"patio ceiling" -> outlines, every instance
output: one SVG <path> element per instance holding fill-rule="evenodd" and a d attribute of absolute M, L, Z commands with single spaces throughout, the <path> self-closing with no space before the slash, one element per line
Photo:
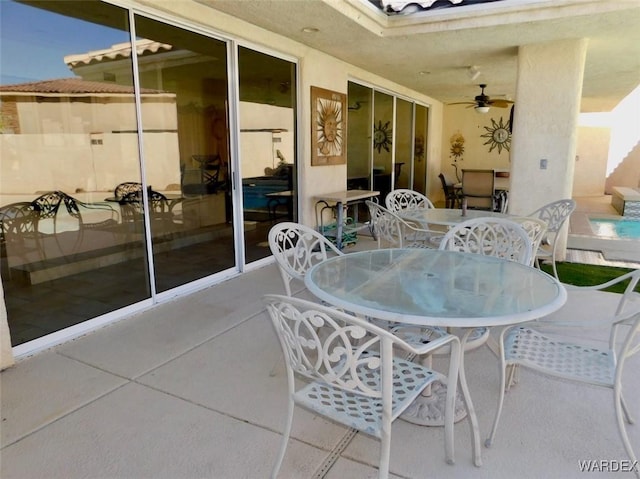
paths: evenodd
<path fill-rule="evenodd" d="M 479 93 L 478 83 L 488 83 L 486 93 L 493 98 L 516 99 L 517 58 L 519 45 L 543 43 L 576 38 L 588 38 L 589 42 L 584 75 L 581 112 L 610 111 L 640 83 L 640 2 L 633 0 L 507 0 L 417 12 L 407 15 L 387 15 L 367 0 L 195 0 L 212 8 L 309 46 L 446 103 L 471 100 Z M 468 73 L 470 66 L 477 66 L 481 73 L 473 82 Z M 310 34 L 302 30 L 310 27 L 318 30 Z"/>

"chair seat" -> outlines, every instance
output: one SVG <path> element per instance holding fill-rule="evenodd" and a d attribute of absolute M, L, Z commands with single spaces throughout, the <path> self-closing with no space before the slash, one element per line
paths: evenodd
<path fill-rule="evenodd" d="M 382 400 L 351 392 L 320 382 L 312 382 L 294 394 L 294 401 L 298 404 L 346 426 L 354 428 L 377 438 L 381 437 L 381 430 Z M 393 358 L 392 420 L 398 417 L 429 384 L 436 380 L 446 381 L 446 377 L 421 365 L 399 358 Z M 370 386 L 379 385 L 380 381 L 379 369 L 370 370 L 364 363 L 358 370 L 359 380 Z M 380 360 L 373 355 L 372 360 Z"/>
<path fill-rule="evenodd" d="M 598 385 L 613 387 L 615 371 L 615 358 L 610 350 L 597 348 L 586 344 L 582 345 L 570 342 L 561 336 L 547 335 L 530 328 L 516 328 L 511 330 L 505 339 L 505 358 L 508 364 L 514 362 L 533 369 L 562 378 L 576 380 Z"/>

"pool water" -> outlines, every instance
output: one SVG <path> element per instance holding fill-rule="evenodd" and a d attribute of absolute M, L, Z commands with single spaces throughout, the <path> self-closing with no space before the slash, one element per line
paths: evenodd
<path fill-rule="evenodd" d="M 640 219 L 626 219 L 624 218 L 619 220 L 605 219 L 590 219 L 591 226 L 595 234 L 603 237 L 625 239 L 636 239 L 640 240 Z"/>

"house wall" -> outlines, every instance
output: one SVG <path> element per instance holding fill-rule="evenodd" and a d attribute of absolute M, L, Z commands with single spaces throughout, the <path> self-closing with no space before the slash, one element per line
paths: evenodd
<path fill-rule="evenodd" d="M 640 142 L 627 154 L 622 163 L 619 164 L 609 176 L 606 181 L 605 190 L 607 194 L 611 194 L 614 186 L 622 186 L 634 188 L 640 188 Z"/>
<path fill-rule="evenodd" d="M 459 170 L 463 168 L 477 168 L 510 169 L 510 152 L 504 149 L 500 153 L 496 148 L 490 153 L 491 144 L 485 145 L 487 139 L 480 136 L 487 133 L 486 128 L 493 128 L 492 120 L 498 122 L 501 118 L 505 124 L 509 118 L 509 109 L 492 108 L 488 114 L 478 114 L 472 109 L 457 105 L 445 108 L 443 119 L 443 128 L 442 149 L 443 153 L 442 170 L 447 178 L 455 179 L 455 169 L 451 163 L 456 163 Z M 604 195 L 605 190 L 606 172 L 610 135 L 610 128 L 579 127 L 576 150 L 576 157 L 572 193 L 572 197 Z M 450 141 L 451 136 L 459 132 L 465 139 L 465 152 L 457 161 L 450 151 L 451 146 Z M 442 199 L 440 194 L 437 199 Z"/>
<path fill-rule="evenodd" d="M 610 129 L 599 127 L 584 127 L 578 127 L 578 134 L 572 196 L 576 197 L 585 196 L 602 196 L 605 192 L 606 171 L 610 139 Z"/>
<path fill-rule="evenodd" d="M 238 38 L 240 43 L 251 48 L 262 49 L 267 53 L 287 56 L 298 60 L 298 102 L 299 106 L 298 157 L 299 222 L 315 227 L 315 196 L 346 189 L 347 170 L 346 165 L 311 166 L 311 113 L 310 86 L 316 86 L 346 94 L 348 80 L 353 79 L 374 85 L 378 88 L 411 98 L 430 106 L 430 127 L 426 155 L 428 163 L 427 172 L 428 181 L 427 190 L 429 196 L 438 194 L 440 189 L 438 174 L 440 170 L 442 119 L 442 104 L 427 96 L 394 83 L 294 41 L 242 21 L 195 2 L 141 1 L 135 3 L 164 11 L 234 38 Z"/>
<path fill-rule="evenodd" d="M 462 169 L 487 169 L 510 170 L 510 151 L 503 147 L 499 148 L 490 143 L 488 137 L 481 137 L 488 134 L 498 125 L 507 125 L 509 121 L 510 108 L 491 108 L 488 114 L 479 114 L 472 108 L 468 108 L 464 105 L 445 106 L 443 118 L 443 130 L 441 147 L 442 151 L 442 172 L 449 181 L 456 181 L 456 166 L 460 175 Z M 453 135 L 461 135 L 464 139 L 464 151 L 461 156 L 457 157 L 451 153 L 451 141 Z M 444 195 L 441 189 L 436 198 L 444 202 Z"/>

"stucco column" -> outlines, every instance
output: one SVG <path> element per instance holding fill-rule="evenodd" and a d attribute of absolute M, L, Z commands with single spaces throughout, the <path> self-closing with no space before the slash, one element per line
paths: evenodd
<path fill-rule="evenodd" d="M 14 357 L 13 357 L 9 331 L 7 317 L 7 313 L 2 282 L 0 279 L 0 371 L 14 364 Z"/>
<path fill-rule="evenodd" d="M 573 181 L 579 117 L 585 59 L 588 43 L 586 39 L 576 39 L 543 44 L 519 46 L 518 73 L 511 152 L 511 177 L 509 203 L 509 212 L 516 214 L 528 214 L 544 204 L 557 200 L 571 197 Z M 558 259 L 563 260 L 566 252 L 566 231 L 558 246 Z M 546 169 L 541 169 L 541 160 L 546 160 Z"/>

